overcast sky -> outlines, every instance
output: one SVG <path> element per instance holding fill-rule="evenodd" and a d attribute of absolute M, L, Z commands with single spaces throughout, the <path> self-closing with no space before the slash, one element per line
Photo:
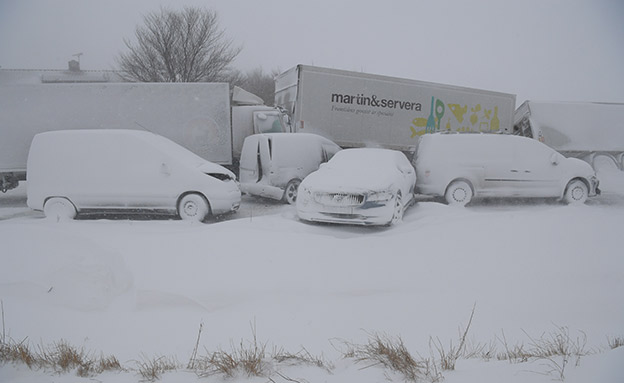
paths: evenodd
<path fill-rule="evenodd" d="M 117 54 L 125 49 L 123 38 L 133 38 L 135 26 L 141 23 L 144 14 L 158 10 L 161 4 L 176 9 L 185 5 L 202 6 L 216 10 L 227 35 L 244 48 L 234 64 L 244 71 L 261 66 L 266 72 L 276 69 L 285 70 L 299 63 L 486 89 L 516 94 L 518 104 L 527 99 L 543 100 L 624 102 L 624 0 L 530 0 L 516 1 L 490 0 L 423 1 L 411 0 L 392 1 L 368 0 L 211 0 L 0 0 L 0 67 L 10 69 L 65 69 L 73 54 L 81 53 L 81 69 L 115 69 Z"/>

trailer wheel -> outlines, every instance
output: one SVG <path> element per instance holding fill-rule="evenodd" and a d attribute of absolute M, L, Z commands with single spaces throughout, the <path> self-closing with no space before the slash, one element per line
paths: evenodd
<path fill-rule="evenodd" d="M 66 198 L 60 197 L 52 197 L 47 200 L 44 204 L 44 213 L 46 218 L 56 220 L 57 222 L 63 220 L 70 220 L 75 218 L 77 214 L 77 210 L 71 201 Z"/>
<path fill-rule="evenodd" d="M 468 182 L 461 180 L 456 180 L 451 183 L 447 188 L 445 195 L 445 199 L 449 205 L 464 206 L 471 202 L 473 195 L 473 191 L 471 186 Z"/>
<path fill-rule="evenodd" d="M 574 179 L 568 183 L 564 195 L 564 201 L 568 204 L 584 204 L 588 197 L 588 188 L 586 184 L 582 180 L 578 179 Z"/>
<path fill-rule="evenodd" d="M 286 187 L 284 193 L 283 197 L 283 201 L 289 204 L 295 204 L 296 202 L 298 191 L 299 186 L 301 182 L 300 180 L 296 179 L 294 179 L 289 182 Z"/>
<path fill-rule="evenodd" d="M 202 222 L 206 218 L 210 211 L 209 205 L 207 200 L 201 195 L 197 193 L 190 193 L 182 197 L 178 205 L 178 214 L 181 219 L 189 221 L 198 222 Z"/>

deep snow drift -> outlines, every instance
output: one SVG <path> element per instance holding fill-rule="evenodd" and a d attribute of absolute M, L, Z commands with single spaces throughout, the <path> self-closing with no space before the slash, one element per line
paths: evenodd
<path fill-rule="evenodd" d="M 224 221 L 202 224 L 165 220 L 156 221 L 88 219 L 56 223 L 16 206 L 0 208 L 0 242 L 2 246 L 0 281 L 6 336 L 18 341 L 26 338 L 34 346 L 64 340 L 78 347 L 116 356 L 123 365 L 131 368 L 143 357 L 173 356 L 185 366 L 194 347 L 200 322 L 203 326 L 200 355 L 252 339 L 252 325 L 260 342 L 295 353 L 303 347 L 313 355 L 321 355 L 335 366 L 331 371 L 308 366 L 282 366 L 282 375 L 301 381 L 356 382 L 403 381 L 400 375 L 343 358 L 339 350 L 340 339 L 362 345 L 375 332 L 401 337 L 412 354 L 430 356 L 429 337 L 439 338 L 445 346 L 458 340 L 458 330 L 466 327 L 473 305 L 477 305 L 468 336 L 471 344 L 492 343 L 498 352 L 504 352 L 503 335 L 509 345 L 525 344 L 565 326 L 574 340 L 586 334 L 588 355 L 566 368 L 565 382 L 621 382 L 624 378 L 624 348 L 607 349 L 608 338 L 624 336 L 624 262 L 621 233 L 624 210 L 624 185 L 621 172 L 607 168 L 601 177 L 604 194 L 583 206 L 565 206 L 554 202 L 480 203 L 467 208 L 454 208 L 434 202 L 419 202 L 407 210 L 402 223 L 390 228 L 368 228 L 300 223 L 294 207 L 245 197 L 240 212 Z M 446 382 L 548 382 L 557 377 L 543 361 L 512 364 L 495 359 L 459 359 L 456 371 L 442 371 Z M 59 376 L 45 370 L 31 371 L 24 365 L 0 365 L 0 382 L 91 381 L 72 372 Z M 163 375 L 162 382 L 229 381 L 221 374 L 202 379 L 183 369 Z M 133 382 L 142 379 L 135 371 L 97 375 L 94 379 L 107 382 Z M 269 379 L 241 376 L 236 379 L 263 383 Z M 286 381 L 282 376 L 272 375 L 273 381 Z"/>

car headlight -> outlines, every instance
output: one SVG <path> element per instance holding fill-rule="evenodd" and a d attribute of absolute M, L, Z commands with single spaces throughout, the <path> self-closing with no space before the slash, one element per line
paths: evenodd
<path fill-rule="evenodd" d="M 298 190 L 298 198 L 300 198 L 302 197 L 306 199 L 311 199 L 312 195 L 312 194 L 311 190 L 305 187 L 306 186 L 299 185 Z"/>
<path fill-rule="evenodd" d="M 367 197 L 367 201 L 379 202 L 391 200 L 394 196 L 393 193 L 389 191 L 380 191 L 382 192 L 377 192 L 369 194 Z"/>

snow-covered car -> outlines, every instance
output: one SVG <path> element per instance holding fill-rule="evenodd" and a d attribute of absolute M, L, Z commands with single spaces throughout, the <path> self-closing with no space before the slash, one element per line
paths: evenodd
<path fill-rule="evenodd" d="M 413 202 L 416 177 L 414 169 L 404 154 L 395 150 L 371 148 L 342 149 L 329 161 L 321 166 L 319 170 L 308 175 L 300 185 L 296 205 L 299 218 L 308 221 L 368 225 L 389 225 L 401 220 L 405 209 Z"/>
<path fill-rule="evenodd" d="M 245 193 L 280 200 L 292 204 L 296 201 L 299 184 L 309 174 L 319 168 L 320 164 L 326 162 L 334 156 L 341 148 L 331 141 L 319 135 L 304 133 L 271 133 L 251 135 L 247 137 L 244 142 L 240 162 L 240 174 L 241 190 Z"/>
<path fill-rule="evenodd" d="M 444 197 L 449 204 L 466 205 L 475 197 L 513 197 L 524 198 L 533 197 L 544 198 L 553 197 L 562 199 L 568 203 L 584 203 L 589 196 L 600 194 L 599 183 L 594 171 L 588 163 L 575 158 L 567 158 L 539 141 L 519 136 L 500 134 L 464 133 L 436 133 L 421 136 L 413 163 L 417 173 L 417 192 L 423 194 Z"/>
<path fill-rule="evenodd" d="M 218 215 L 237 210 L 240 205 L 241 193 L 233 173 L 221 166 L 205 160 L 170 140 L 146 131 L 116 129 L 118 130 L 73 130 L 38 133 L 32 141 L 27 162 L 27 205 L 34 210 L 43 210 L 46 216 L 56 218 L 74 218 L 79 212 L 119 210 L 127 212 L 142 210 L 175 214 L 184 220 L 203 221 L 209 214 Z"/>

